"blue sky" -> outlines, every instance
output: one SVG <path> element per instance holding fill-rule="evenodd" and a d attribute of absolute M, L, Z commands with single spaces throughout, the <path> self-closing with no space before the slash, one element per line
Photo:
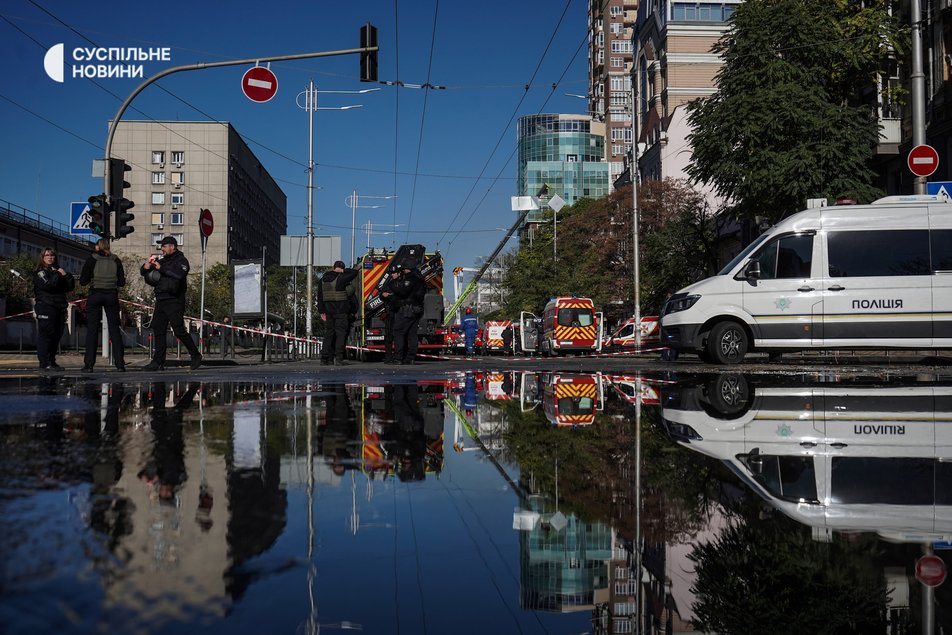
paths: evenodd
<path fill-rule="evenodd" d="M 66 223 L 70 204 L 102 191 L 101 180 L 91 177 L 91 160 L 103 157 L 107 125 L 121 102 L 143 80 L 66 78 L 60 85 L 44 74 L 43 61 L 48 48 L 62 41 L 67 52 L 78 46 L 171 48 L 171 61 L 145 63 L 146 77 L 180 64 L 357 48 L 359 27 L 368 21 L 379 27 L 379 79 L 447 87 L 441 91 L 382 86 L 380 91 L 365 95 L 321 94 L 318 106 L 364 105 L 350 111 L 318 111 L 314 116 L 315 234 L 341 234 L 343 255 L 350 254 L 351 213 L 344 200 L 356 188 L 362 205 L 380 204 L 382 209 L 358 209 L 357 227 L 371 219 L 376 229 L 398 233 L 374 235 L 374 246 L 422 243 L 443 253 L 447 266 L 471 266 L 478 257 L 488 255 L 514 220 L 509 197 L 516 193 L 515 124 L 519 116 L 541 112 L 585 112 L 586 102 L 563 94 L 587 92 L 586 0 L 482 0 L 475 2 L 420 0 L 317 2 L 169 2 L 152 3 L 56 0 L 4 0 L 0 9 L 0 46 L 6 77 L 0 88 L 0 198 Z M 244 66 L 178 73 L 143 90 L 123 119 L 231 121 L 288 196 L 288 234 L 306 233 L 308 120 L 294 100 L 312 78 L 320 90 L 360 90 L 371 86 L 359 83 L 357 55 L 271 64 L 280 84 L 276 98 L 262 105 L 249 101 L 239 90 Z M 366 234 L 357 229 L 357 252 L 366 244 Z M 396 200 L 376 200 L 368 197 L 395 195 Z"/>

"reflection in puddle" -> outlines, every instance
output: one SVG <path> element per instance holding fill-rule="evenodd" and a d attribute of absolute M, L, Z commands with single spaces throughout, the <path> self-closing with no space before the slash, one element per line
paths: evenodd
<path fill-rule="evenodd" d="M 929 383 L 827 383 L 804 378 L 782 381 L 736 374 L 691 378 L 510 371 L 460 373 L 402 384 L 195 382 L 96 384 L 61 378 L 40 383 L 0 384 L 0 403 L 18 403 L 0 414 L 0 532 L 3 536 L 0 617 L 11 633 L 116 631 L 147 634 L 202 630 L 244 632 L 313 632 L 338 629 L 388 632 L 755 632 L 754 624 L 787 623 L 804 632 L 878 632 L 913 627 L 931 598 L 911 576 L 923 546 L 942 548 L 952 537 L 951 492 L 952 389 Z M 55 398 L 55 408 L 23 406 Z"/>

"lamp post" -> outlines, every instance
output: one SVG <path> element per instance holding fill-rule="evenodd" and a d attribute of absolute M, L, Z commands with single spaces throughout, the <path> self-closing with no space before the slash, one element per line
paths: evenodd
<path fill-rule="evenodd" d="M 351 195 L 345 199 L 345 204 L 351 208 L 352 214 L 351 252 L 351 263 L 356 262 L 355 257 L 355 242 L 356 220 L 356 208 L 371 209 L 375 209 L 385 207 L 382 205 L 359 205 L 359 199 L 362 198 L 383 200 L 396 199 L 397 195 L 383 196 L 373 196 L 367 195 L 359 196 L 355 188 Z"/>
<path fill-rule="evenodd" d="M 632 62 L 630 79 L 631 105 L 630 103 L 631 120 L 630 124 L 631 128 L 632 160 L 629 169 L 632 185 L 632 201 L 633 277 L 633 292 L 635 327 L 635 340 L 636 350 L 640 351 L 642 345 L 640 299 L 640 287 L 639 218 L 638 187 L 639 175 L 637 129 L 636 121 L 639 113 L 636 107 L 637 67 L 639 50 L 637 37 L 635 40 L 636 44 Z"/>
<path fill-rule="evenodd" d="M 388 235 L 397 233 L 394 231 L 379 231 L 374 229 L 375 225 L 370 219 L 360 228 L 366 231 L 366 238 L 367 242 L 366 247 L 369 250 L 371 246 L 372 235 L 375 234 Z M 405 226 L 401 224 L 391 225 L 393 224 L 377 224 L 376 227 L 386 227 L 394 229 Z"/>
<path fill-rule="evenodd" d="M 318 110 L 346 110 L 363 107 L 360 105 L 351 105 L 340 107 L 318 107 L 318 96 L 319 92 L 338 94 L 362 94 L 379 90 L 379 88 L 374 88 L 355 91 L 319 91 L 311 79 L 307 88 L 296 96 L 296 104 L 308 113 L 309 130 L 308 135 L 309 154 L 308 159 L 307 204 L 307 233 L 306 297 L 307 303 L 305 314 L 306 322 L 306 335 L 309 340 L 313 334 L 313 320 L 312 316 L 313 304 L 313 179 L 314 172 L 313 149 L 313 113 Z M 304 104 L 300 103 L 303 96 Z"/>

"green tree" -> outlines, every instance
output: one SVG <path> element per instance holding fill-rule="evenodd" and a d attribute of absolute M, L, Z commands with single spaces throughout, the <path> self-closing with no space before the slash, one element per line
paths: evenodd
<path fill-rule="evenodd" d="M 864 202 L 881 195 L 871 184 L 874 176 L 868 165 L 880 134 L 873 104 L 863 101 L 891 56 L 902 52 L 906 40 L 896 18 L 889 13 L 889 0 L 873 0 L 861 3 L 848 0 L 750 0 L 737 6 L 728 30 L 712 50 L 725 60 L 716 77 L 717 91 L 711 96 L 688 104 L 688 119 L 693 131 L 689 136 L 693 154 L 687 172 L 695 181 L 707 183 L 734 208 L 737 218 L 752 219 L 756 214 L 775 221 L 804 207 L 807 198 L 848 196 Z"/>

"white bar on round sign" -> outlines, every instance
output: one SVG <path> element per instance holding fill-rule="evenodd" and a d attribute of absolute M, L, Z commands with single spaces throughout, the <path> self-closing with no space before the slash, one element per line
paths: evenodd
<path fill-rule="evenodd" d="M 270 89 L 272 86 L 272 82 L 258 79 L 249 78 L 247 81 L 248 86 L 266 89 Z"/>
<path fill-rule="evenodd" d="M 934 163 L 934 157 L 913 157 L 911 161 L 914 164 L 930 164 Z"/>

